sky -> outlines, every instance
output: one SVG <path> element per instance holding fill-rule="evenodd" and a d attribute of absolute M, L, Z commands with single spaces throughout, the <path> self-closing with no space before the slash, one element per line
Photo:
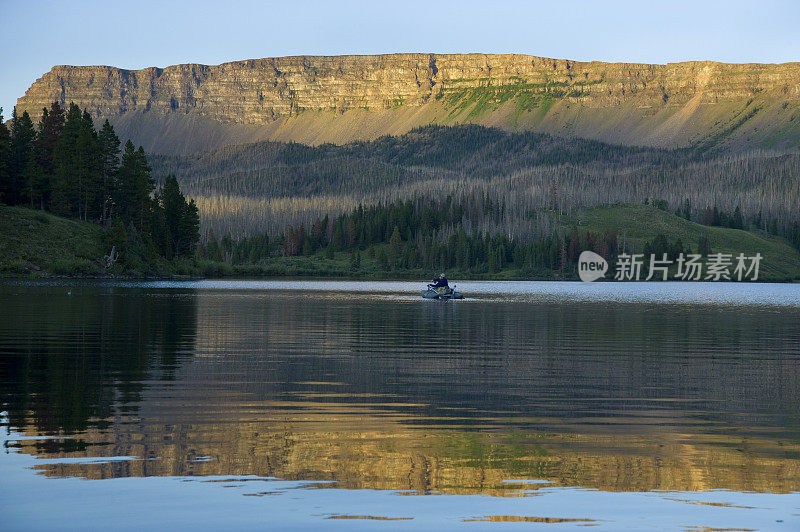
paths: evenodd
<path fill-rule="evenodd" d="M 7 120 L 16 101 L 34 81 L 56 65 L 111 65 L 131 69 L 187 63 L 217 64 L 241 59 L 297 55 L 371 54 L 405 52 L 469 53 L 520 53 L 565 59 L 655 63 L 695 60 L 774 63 L 800 61 L 800 0 L 675 0 L 663 1 L 641 0 L 455 1 L 305 0 L 258 1 L 104 0 L 0 0 L 0 105 Z"/>

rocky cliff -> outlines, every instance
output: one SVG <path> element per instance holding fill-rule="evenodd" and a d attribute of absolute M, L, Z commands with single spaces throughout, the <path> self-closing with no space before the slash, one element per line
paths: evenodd
<path fill-rule="evenodd" d="M 526 129 L 635 145 L 668 146 L 794 147 L 800 144 L 800 62 L 776 65 L 693 62 L 659 65 L 567 61 L 523 55 L 448 54 L 398 54 L 373 56 L 306 56 L 247 60 L 212 66 L 193 64 L 131 70 L 102 66 L 57 66 L 36 81 L 18 101 L 18 111 L 26 110 L 36 118 L 53 99 L 65 104 L 73 101 L 100 119 L 109 118 L 121 132 L 154 151 L 187 152 L 262 139 L 291 140 L 306 143 L 343 142 L 405 132 L 414 127 L 432 123 L 477 123 L 511 129 Z"/>

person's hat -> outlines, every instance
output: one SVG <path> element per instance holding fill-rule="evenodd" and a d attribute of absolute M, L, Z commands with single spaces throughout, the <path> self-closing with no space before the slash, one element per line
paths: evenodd
<path fill-rule="evenodd" d="M 445 275 L 446 274 L 442 273 L 441 272 L 440 277 L 445 277 Z"/>

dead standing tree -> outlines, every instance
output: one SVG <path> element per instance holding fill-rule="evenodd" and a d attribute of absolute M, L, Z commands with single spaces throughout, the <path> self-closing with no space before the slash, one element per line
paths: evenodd
<path fill-rule="evenodd" d="M 118 253 L 116 250 L 115 246 L 112 246 L 110 253 L 98 259 L 102 269 L 102 273 L 106 274 L 108 270 L 111 269 L 116 262 L 118 258 Z"/>

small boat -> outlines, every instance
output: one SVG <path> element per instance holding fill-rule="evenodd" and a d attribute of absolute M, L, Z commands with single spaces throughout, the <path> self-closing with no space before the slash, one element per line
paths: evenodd
<path fill-rule="evenodd" d="M 422 297 L 426 299 L 438 299 L 442 300 L 457 299 L 463 299 L 463 294 L 457 291 L 455 284 L 448 292 L 444 293 L 440 293 L 433 288 L 429 286 L 421 292 Z"/>

